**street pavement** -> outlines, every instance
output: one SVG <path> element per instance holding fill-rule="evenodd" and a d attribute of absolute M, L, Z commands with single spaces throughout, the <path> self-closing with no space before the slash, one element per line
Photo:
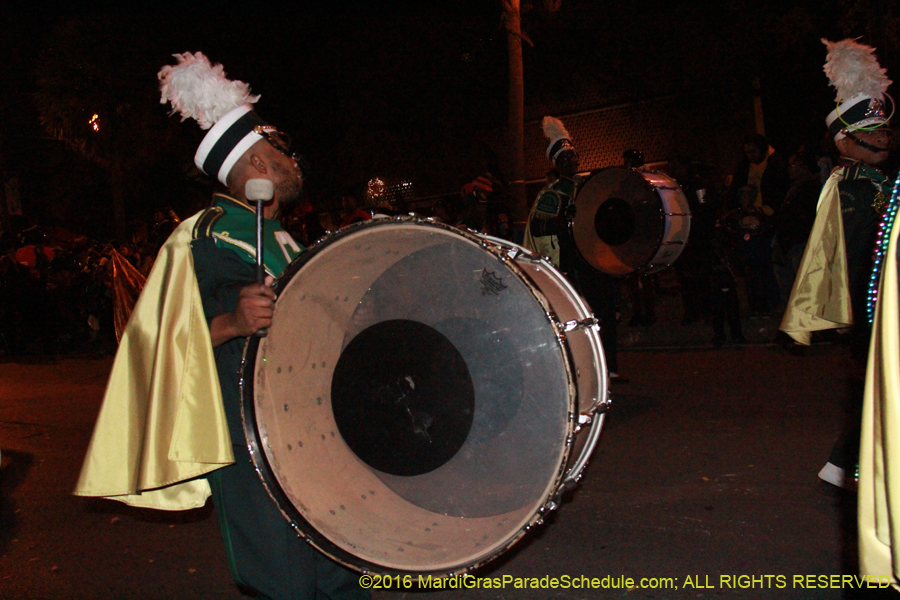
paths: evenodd
<path fill-rule="evenodd" d="M 599 444 L 579 486 L 547 521 L 500 558 L 475 572 L 482 589 L 406 589 L 404 579 L 390 581 L 391 589 L 374 591 L 376 600 L 434 597 L 445 599 L 693 598 L 870 599 L 893 597 L 893 592 L 852 588 L 849 579 L 833 577 L 857 573 L 853 498 L 825 496 L 816 490 L 816 475 L 841 427 L 846 368 L 844 347 L 828 344 L 814 345 L 804 356 L 793 355 L 767 342 L 773 323 L 752 323 L 757 343 L 719 348 L 710 347 L 708 325 L 682 328 L 671 322 L 631 331 L 621 328 L 620 371 L 632 381 L 613 387 L 613 405 Z M 230 581 L 217 522 L 210 506 L 183 514 L 138 510 L 115 502 L 71 497 L 111 364 L 111 356 L 76 356 L 20 359 L 6 357 L 0 363 L 0 600 L 244 599 Z M 583 576 L 601 588 L 550 587 Z M 515 583 L 543 583 L 546 589 L 516 590 Z M 672 344 L 668 336 L 679 334 L 691 343 Z M 484 590 L 490 582 L 504 587 Z"/>

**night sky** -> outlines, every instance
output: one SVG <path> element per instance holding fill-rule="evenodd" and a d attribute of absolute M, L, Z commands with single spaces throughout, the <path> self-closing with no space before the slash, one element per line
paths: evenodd
<path fill-rule="evenodd" d="M 500 1 L 358 2 L 338 0 L 295 3 L 290 6 L 216 3 L 213 8 L 157 3 L 147 10 L 92 3 L 89 9 L 70 6 L 61 10 L 5 5 L 0 9 L 0 56 L 5 67 L 0 103 L 9 117 L 0 127 L 2 172 L 19 174 L 27 201 L 41 218 L 63 220 L 85 214 L 77 208 L 90 201 L 98 219 L 110 190 L 109 163 L 119 161 L 131 177 L 129 216 L 138 216 L 162 203 L 184 210 L 209 193 L 209 185 L 189 173 L 191 155 L 202 134 L 193 123 L 181 123 L 158 104 L 156 73 L 174 52 L 201 51 L 224 66 L 229 78 L 244 80 L 262 97 L 256 111 L 291 135 L 313 166 L 307 197 L 324 211 L 343 194 L 361 195 L 366 180 L 375 175 L 413 178 L 419 194 L 450 193 L 475 176 L 485 161 L 496 160 L 507 118 L 507 62 Z M 878 49 L 878 57 L 889 72 L 900 73 L 900 22 L 887 7 L 846 0 L 822 2 L 701 2 L 678 6 L 665 2 L 610 2 L 565 0 L 551 13 L 541 1 L 526 5 L 522 25 L 534 46 L 525 46 L 526 119 L 561 100 L 600 87 L 612 101 L 631 101 L 672 92 L 725 119 L 750 96 L 750 81 L 760 77 L 767 130 L 775 148 L 788 153 L 805 141 L 819 141 L 834 97 L 821 70 L 826 51 L 818 38 L 857 37 Z M 40 121 L 48 102 L 86 139 L 80 154 L 52 136 Z M 100 113 L 105 138 L 88 139 L 87 122 L 94 111 Z M 725 171 L 738 156 L 716 157 Z"/>

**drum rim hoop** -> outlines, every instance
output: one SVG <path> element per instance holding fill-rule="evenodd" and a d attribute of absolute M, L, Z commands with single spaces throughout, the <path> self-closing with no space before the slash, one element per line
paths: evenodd
<path fill-rule="evenodd" d="M 453 569 L 409 570 L 392 568 L 352 554 L 332 541 L 309 522 L 292 503 L 282 489 L 263 448 L 254 406 L 254 384 L 258 351 L 261 338 L 254 336 L 247 337 L 242 357 L 239 382 L 241 419 L 250 457 L 264 488 L 278 510 L 302 539 L 327 556 L 346 567 L 359 572 L 389 575 L 417 575 L 441 577 L 452 577 L 469 573 L 494 560 L 507 551 L 535 526 L 541 524 L 546 515 L 557 507 L 556 499 L 569 481 L 569 464 L 579 414 L 574 362 L 569 346 L 561 332 L 559 321 L 550 309 L 549 301 L 527 274 L 513 261 L 503 256 L 496 243 L 474 233 L 432 220 L 413 215 L 375 219 L 352 224 L 320 239 L 288 265 L 273 285 L 277 294 L 307 263 L 335 241 L 362 230 L 390 223 L 410 223 L 428 227 L 432 226 L 463 237 L 489 252 L 516 274 L 541 307 L 554 332 L 567 380 L 569 409 L 566 421 L 566 442 L 563 455 L 547 495 L 542 498 L 540 506 L 531 516 L 523 527 L 511 532 L 509 538 L 472 564 Z M 601 349 L 601 360 L 606 361 Z"/>

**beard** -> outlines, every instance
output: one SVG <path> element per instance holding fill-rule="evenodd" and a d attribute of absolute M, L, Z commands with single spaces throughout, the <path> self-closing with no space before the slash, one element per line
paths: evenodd
<path fill-rule="evenodd" d="M 273 163 L 272 167 L 273 173 L 277 178 L 274 186 L 276 195 L 279 199 L 279 209 L 281 214 L 286 214 L 299 203 L 302 196 L 302 181 L 297 175 L 294 169 L 288 169 L 278 163 Z"/>

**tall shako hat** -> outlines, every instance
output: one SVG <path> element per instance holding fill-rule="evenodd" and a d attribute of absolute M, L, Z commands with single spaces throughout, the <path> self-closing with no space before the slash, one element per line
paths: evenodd
<path fill-rule="evenodd" d="M 180 113 L 183 121 L 189 118 L 196 120 L 201 129 L 209 131 L 202 141 L 195 155 L 195 164 L 205 174 L 216 177 L 222 184 L 227 186 L 227 177 L 237 160 L 254 144 L 264 137 L 254 130 L 266 124 L 253 110 L 251 105 L 259 99 L 259 95 L 251 95 L 249 85 L 240 81 L 232 81 L 226 78 L 222 64 L 212 65 L 207 57 L 198 52 L 172 55 L 178 60 L 178 64 L 163 67 L 158 74 L 162 94 L 161 103 L 171 102 L 174 112 Z"/>
<path fill-rule="evenodd" d="M 823 38 L 822 42 L 826 45 L 828 52 L 824 70 L 836 92 L 837 107 L 826 118 L 826 124 L 831 135 L 836 139 L 843 138 L 845 132 L 878 128 L 888 122 L 891 115 L 886 114 L 885 107 L 886 90 L 892 82 L 887 76 L 886 70 L 880 66 L 874 53 L 874 48 L 858 43 L 850 38 L 834 43 Z"/>
<path fill-rule="evenodd" d="M 565 150 L 569 149 L 573 150 L 575 149 L 570 135 L 560 120 L 550 116 L 544 116 L 542 123 L 543 134 L 551 141 L 546 151 L 548 159 L 555 163 L 557 157 Z"/>

